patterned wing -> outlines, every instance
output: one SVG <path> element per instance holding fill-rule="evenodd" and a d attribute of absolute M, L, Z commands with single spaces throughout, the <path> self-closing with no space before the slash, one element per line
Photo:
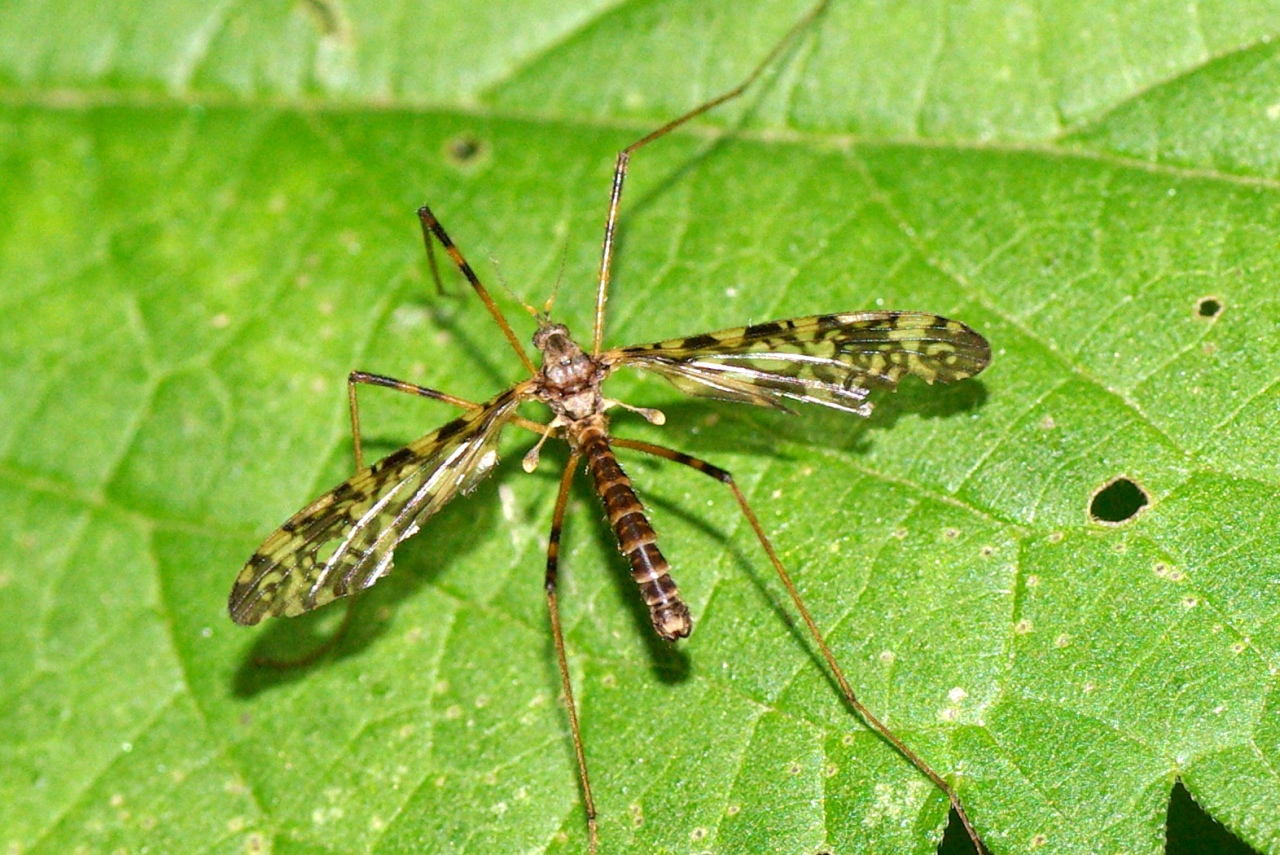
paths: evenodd
<path fill-rule="evenodd" d="M 607 366 L 630 365 L 657 372 L 688 393 L 788 410 L 785 399 L 814 403 L 867 416 L 873 406 L 865 400 L 872 388 L 894 389 L 905 374 L 914 374 L 929 382 L 951 382 L 976 375 L 990 362 L 990 346 L 982 336 L 963 323 L 934 315 L 910 312 L 865 312 L 823 315 L 762 323 L 685 338 L 617 349 L 601 355 Z"/>
<path fill-rule="evenodd" d="M 457 494 L 469 492 L 497 463 L 496 447 L 500 433 L 522 399 L 517 386 L 358 473 L 295 514 L 262 544 L 238 575 L 228 601 L 231 618 L 241 625 L 257 624 L 266 614 L 294 616 L 368 587 L 390 571 L 395 547 Z"/>

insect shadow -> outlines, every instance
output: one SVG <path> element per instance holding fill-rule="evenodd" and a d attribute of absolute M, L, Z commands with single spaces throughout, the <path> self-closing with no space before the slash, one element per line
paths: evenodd
<path fill-rule="evenodd" d="M 415 598 L 419 589 L 430 585 L 453 564 L 465 563 L 469 554 L 487 541 L 483 533 L 500 530 L 506 523 L 497 517 L 501 503 L 495 493 L 504 480 L 501 476 L 480 484 L 475 491 L 442 509 L 428 536 L 409 541 L 398 549 L 394 570 L 376 588 L 351 599 L 348 607 L 308 613 L 288 621 L 273 621 L 252 646 L 235 672 L 232 689 L 235 696 L 242 699 L 305 679 L 314 670 L 331 667 L 333 662 L 359 656 L 386 632 L 401 601 Z M 400 440 L 373 438 L 367 447 L 391 451 L 403 444 Z M 554 490 L 554 477 L 543 476 L 548 491 Z M 515 467 L 511 477 L 524 475 Z"/>
<path fill-rule="evenodd" d="M 877 434 L 890 431 L 901 417 L 910 416 L 932 420 L 958 417 L 975 412 L 984 406 L 989 394 L 981 378 L 970 378 L 966 383 L 952 386 L 939 384 L 931 386 L 915 377 L 905 377 L 896 394 L 877 394 L 873 398 L 876 407 L 874 419 L 850 420 L 846 414 L 819 407 L 799 405 L 800 416 L 775 410 L 732 408 L 695 400 L 664 401 L 651 396 L 646 403 L 659 409 L 667 416 L 669 437 L 682 425 L 701 425 L 709 415 L 715 418 L 715 431 L 689 428 L 681 431 L 675 444 L 714 462 L 727 447 L 736 453 L 794 462 L 793 457 L 777 446 L 776 437 L 784 436 L 790 446 L 818 448 L 850 454 L 865 454 L 869 452 Z M 628 400 L 645 396 L 640 393 L 626 396 Z M 660 390 L 663 384 L 650 382 Z"/>

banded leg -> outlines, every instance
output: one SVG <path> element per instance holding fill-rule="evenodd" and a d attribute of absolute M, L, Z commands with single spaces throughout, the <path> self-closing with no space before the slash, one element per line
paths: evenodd
<path fill-rule="evenodd" d="M 418 211 L 425 243 L 429 258 L 434 264 L 434 256 L 431 241 L 432 234 L 438 240 L 455 265 L 472 286 L 531 375 L 536 375 L 537 371 L 529 356 L 500 310 L 469 264 L 431 211 L 425 204 Z"/>
<path fill-rule="evenodd" d="M 641 148 L 657 140 L 693 119 L 739 96 L 757 80 L 764 71 L 804 29 L 808 27 L 824 9 L 829 0 L 819 0 L 812 9 L 789 30 L 776 45 L 738 85 L 682 115 L 634 142 L 617 154 L 604 235 L 598 285 L 592 355 L 599 356 L 602 346 L 604 315 L 610 277 L 615 235 L 620 201 L 631 155 Z"/>
<path fill-rule="evenodd" d="M 434 246 L 431 240 L 426 238 L 424 233 L 424 242 L 429 266 L 433 280 L 436 286 L 436 291 L 438 296 L 445 296 L 446 293 L 434 250 Z"/>
<path fill-rule="evenodd" d="M 408 382 L 380 375 L 359 371 L 351 371 L 348 377 L 348 393 L 350 417 L 356 467 L 357 472 L 364 468 L 357 390 L 358 384 L 374 385 L 405 393 L 440 401 L 467 410 L 478 410 L 481 405 L 432 389 Z"/>
<path fill-rule="evenodd" d="M 944 793 L 961 821 L 976 850 L 980 855 L 986 851 L 954 789 L 942 776 L 900 739 L 863 704 L 859 701 L 777 554 L 757 517 L 730 473 L 702 460 L 672 449 L 640 441 L 613 438 L 612 442 L 617 447 L 627 448 L 667 459 L 690 467 L 719 481 L 730 489 L 796 607 L 836 680 L 846 701 L 859 717 Z"/>
<path fill-rule="evenodd" d="M 405 393 L 440 401 L 465 410 L 473 410 L 480 409 L 482 405 L 426 387 L 393 378 L 360 371 L 352 371 L 348 378 L 348 394 L 351 426 L 357 471 L 363 468 L 363 459 L 358 400 L 356 389 L 358 384 L 374 385 Z M 510 423 L 544 437 L 550 436 L 551 427 L 520 416 L 513 416 Z"/>
<path fill-rule="evenodd" d="M 553 515 L 548 545 L 546 570 L 544 586 L 546 591 L 555 649 L 579 772 L 588 824 L 589 848 L 591 855 L 595 855 L 598 847 L 598 836 L 596 814 L 567 662 L 556 592 L 562 526 L 572 481 L 581 457 L 579 451 L 573 450 L 563 472 Z"/>

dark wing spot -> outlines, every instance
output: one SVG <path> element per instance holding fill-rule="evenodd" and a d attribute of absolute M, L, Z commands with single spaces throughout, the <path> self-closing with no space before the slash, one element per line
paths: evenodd
<path fill-rule="evenodd" d="M 436 439 L 437 443 L 446 441 L 456 435 L 468 426 L 468 419 L 465 417 L 461 417 L 444 425 L 438 430 Z"/>
<path fill-rule="evenodd" d="M 404 447 L 389 455 L 377 464 L 377 468 L 379 471 L 396 468 L 414 456 L 414 452 L 409 447 Z M 451 422 L 450 425 L 457 423 Z"/>
<path fill-rule="evenodd" d="M 702 350 L 714 347 L 719 344 L 719 339 L 712 335 L 708 334 L 703 334 L 683 339 L 680 343 L 679 347 L 692 350 Z"/>
<path fill-rule="evenodd" d="M 784 331 L 784 327 L 781 323 L 775 322 L 767 322 L 748 326 L 743 333 L 748 338 L 767 337 L 779 334 Z"/>
<path fill-rule="evenodd" d="M 842 327 L 844 324 L 838 316 L 829 314 L 817 316 L 817 327 L 820 332 L 825 332 Z"/>
<path fill-rule="evenodd" d="M 332 498 L 333 504 L 341 505 L 355 501 L 358 497 L 357 492 L 349 482 L 345 482 L 337 486 L 332 492 Z M 383 464 L 379 462 L 378 466 L 381 467 Z M 397 456 L 394 453 L 391 457 Z"/>

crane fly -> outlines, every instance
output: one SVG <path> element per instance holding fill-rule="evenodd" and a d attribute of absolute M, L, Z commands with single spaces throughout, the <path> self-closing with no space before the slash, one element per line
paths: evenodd
<path fill-rule="evenodd" d="M 433 242 L 438 242 L 484 304 L 530 376 L 481 404 L 386 376 L 354 371 L 347 382 L 357 472 L 298 512 L 267 538 L 238 574 L 229 598 L 230 617 L 241 625 L 254 625 L 267 616 L 295 616 L 368 588 L 391 571 L 395 549 L 455 496 L 468 493 L 495 468 L 502 429 L 513 424 L 541 435 L 523 462 L 527 472 L 535 469 L 543 442 L 553 436 L 567 441 L 569 451 L 552 514 L 543 585 L 577 764 L 591 853 L 598 851 L 596 812 L 568 669 L 557 598 L 560 538 L 572 481 L 584 463 L 659 637 L 671 643 L 689 636 L 694 624 L 643 506 L 614 451 L 622 448 L 684 464 L 728 487 L 853 711 L 945 794 L 979 853 L 984 848 L 954 788 L 858 700 L 750 504 L 728 470 L 663 446 L 611 436 L 607 411 L 616 406 L 638 412 L 654 424 L 664 422 L 660 411 L 632 407 L 604 396 L 601 385 L 615 370 L 633 368 L 658 374 L 690 394 L 789 411 L 791 402 L 816 404 L 865 417 L 872 413 L 871 390 L 894 390 L 906 374 L 946 384 L 975 376 L 989 364 L 989 342 L 963 322 L 928 313 L 889 311 L 833 313 L 759 323 L 647 344 L 605 349 L 602 341 L 619 206 L 631 155 L 695 117 L 741 94 L 826 5 L 823 0 L 795 25 L 741 84 L 634 142 L 617 155 L 602 250 L 591 348 L 584 348 L 546 310 L 538 312 L 533 344 L 541 363 L 536 365 L 496 303 L 429 207 L 418 211 L 429 262 L 439 284 Z M 444 402 L 464 410 L 462 415 L 372 465 L 364 467 L 356 389 L 360 385 L 376 385 Z M 533 401 L 546 405 L 553 417 L 543 424 L 518 415 L 521 406 Z"/>

